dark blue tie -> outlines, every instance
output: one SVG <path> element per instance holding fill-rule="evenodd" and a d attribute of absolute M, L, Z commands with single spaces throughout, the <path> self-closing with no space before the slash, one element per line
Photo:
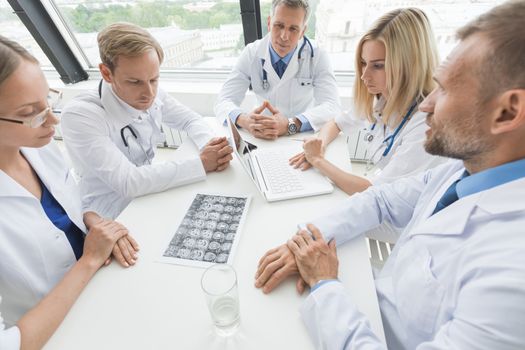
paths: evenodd
<path fill-rule="evenodd" d="M 282 77 L 286 69 L 287 65 L 284 61 L 280 60 L 274 64 L 274 68 L 279 78 L 283 78 Z"/>
<path fill-rule="evenodd" d="M 463 179 L 467 176 L 469 175 L 467 171 L 465 171 L 459 179 L 453 182 L 450 186 L 445 192 L 438 202 L 432 214 L 433 215 L 450 205 L 459 199 L 456 189 L 457 184 Z"/>

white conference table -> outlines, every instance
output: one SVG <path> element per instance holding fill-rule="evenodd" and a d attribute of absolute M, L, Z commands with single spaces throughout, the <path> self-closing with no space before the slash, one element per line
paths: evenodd
<path fill-rule="evenodd" d="M 267 296 L 254 286 L 254 276 L 259 259 L 267 250 L 283 243 L 296 232 L 296 224 L 322 214 L 347 196 L 337 188 L 331 194 L 271 203 L 266 202 L 243 170 L 238 160 L 234 160 L 225 172 L 209 174 L 204 181 L 135 199 L 117 219 L 128 227 L 141 246 L 140 255 L 136 265 L 125 270 L 114 262 L 97 273 L 77 301 L 59 328 L 44 349 L 142 349 L 212 350 L 217 349 L 314 349 L 313 345 L 302 322 L 298 311 L 307 293 L 300 297 L 295 290 L 295 279 L 288 280 Z M 215 333 L 200 284 L 203 269 L 156 262 L 168 242 L 197 192 L 228 195 L 251 195 L 252 199 L 242 231 L 233 264 L 237 272 L 241 315 L 241 327 L 235 335 L 222 338 Z M 374 331 L 384 340 L 384 334 L 365 239 L 357 238 L 338 248 L 340 264 L 339 278 L 345 285 L 360 311 L 367 316 Z M 339 136 L 327 149 L 327 158 L 342 168 L 350 169 L 344 136 Z M 195 152 L 195 147 L 187 141 L 179 150 L 159 150 L 158 159 L 184 157 Z M 286 142 L 296 144 L 299 150 L 302 143 L 283 138 L 275 142 L 254 140 L 259 147 L 274 147 Z"/>

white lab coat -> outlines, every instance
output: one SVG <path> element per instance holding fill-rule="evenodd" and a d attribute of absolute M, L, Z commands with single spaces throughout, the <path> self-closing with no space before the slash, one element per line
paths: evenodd
<path fill-rule="evenodd" d="M 383 97 L 375 100 L 374 109 L 374 115 L 377 121 L 376 125 L 372 131 L 372 124 L 368 120 L 356 118 L 353 110 L 344 113 L 335 118 L 335 122 L 345 135 L 349 135 L 358 129 L 366 128 L 373 137 L 373 141 L 358 140 L 366 144 L 366 156 L 371 158 L 375 154 L 371 162 L 371 168 L 368 175 L 368 180 L 374 185 L 390 183 L 400 179 L 416 175 L 447 161 L 447 158 L 431 155 L 426 152 L 424 148 L 426 137 L 425 133 L 428 128 L 426 121 L 426 113 L 418 111 L 414 113 L 401 130 L 394 140 L 394 144 L 387 156 L 383 157 L 382 154 L 385 149 L 382 145 L 385 138 L 393 134 L 396 128 L 392 128 L 384 124 L 380 115 L 386 101 Z M 396 228 L 388 222 L 368 232 L 366 236 L 395 244 L 403 228 Z"/>
<path fill-rule="evenodd" d="M 327 54 L 313 43 L 315 57 L 311 60 L 309 44 L 305 45 L 301 56 L 302 68 L 299 72 L 299 65 L 298 53 L 304 39 L 300 40 L 284 74 L 280 80 L 272 65 L 269 49 L 270 41 L 270 36 L 266 35 L 265 37 L 247 45 L 241 54 L 236 64 L 222 88 L 215 106 L 215 114 L 222 123 L 231 111 L 239 110 L 246 92 L 251 84 L 260 106 L 266 99 L 288 118 L 303 115 L 307 118 L 314 130 L 318 130 L 327 122 L 340 113 L 340 101 L 335 77 Z M 268 90 L 263 89 L 263 68 L 267 73 L 269 86 Z M 310 82 L 310 85 L 301 85 L 302 82 Z M 261 61 L 264 60 L 264 67 Z"/>
<path fill-rule="evenodd" d="M 368 159 L 375 155 L 371 160 L 374 167 L 369 174 L 369 180 L 374 185 L 389 183 L 405 177 L 414 175 L 443 163 L 447 158 L 430 155 L 425 151 L 424 146 L 426 138 L 425 132 L 429 128 L 426 122 L 426 113 L 417 110 L 406 123 L 395 138 L 393 146 L 387 156 L 381 157 L 385 148 L 381 146 L 386 138 L 394 133 L 397 127 L 391 127 L 384 124 L 380 114 L 386 102 L 382 97 L 375 100 L 374 113 L 377 123 L 372 131 L 372 124 L 368 120 L 357 118 L 352 110 L 341 114 L 335 118 L 335 122 L 345 135 L 349 135 L 358 128 L 366 128 L 373 137 L 373 141 L 358 140 L 366 144 L 366 154 Z M 376 152 L 379 148 L 382 151 Z"/>
<path fill-rule="evenodd" d="M 191 159 L 148 164 L 153 159 L 156 145 L 162 138 L 160 130 L 161 123 L 180 130 L 185 130 L 200 150 L 213 136 L 213 132 L 201 116 L 179 103 L 172 97 L 160 89 L 152 107 L 145 112 L 134 109 L 114 94 L 110 84 L 103 82 L 100 98 L 98 89 L 76 97 L 62 111 L 62 128 L 65 144 L 76 171 L 81 176 L 80 185 L 83 197 L 82 204 L 84 211 L 93 211 L 104 217 L 115 218 L 136 197 L 205 179 L 205 171 L 199 156 Z M 133 138 L 129 130 L 124 129 L 129 147 L 125 147 L 120 130 L 130 124 L 137 133 L 138 139 Z"/>
<path fill-rule="evenodd" d="M 313 222 L 327 238 L 335 237 L 337 243 L 341 244 L 386 220 L 406 227 L 376 282 L 377 293 L 389 349 L 523 349 L 525 342 L 525 256 L 525 236 L 522 231 L 525 226 L 525 178 L 519 179 L 463 198 L 430 217 L 437 202 L 452 182 L 460 177 L 464 170 L 461 161 L 451 161 L 412 178 L 402 179 L 394 183 L 373 187 L 362 193 L 354 195 L 330 214 Z M 368 323 L 339 282 L 333 282 L 322 286 L 309 295 L 301 310 L 304 321 L 318 349 L 386 349 L 371 331 Z"/>
<path fill-rule="evenodd" d="M 70 244 L 64 232 L 58 229 L 48 218 L 39 200 L 0 169 L 0 230 L 0 293 L 4 299 L 0 307 L 5 323 L 9 326 L 14 325 L 20 317 L 39 302 L 63 277 L 68 270 L 77 262 Z M 41 180 L 64 209 L 69 217 L 82 231 L 86 232 L 81 210 L 81 199 L 75 182 L 63 160 L 61 152 L 53 142 L 39 149 L 23 148 L 22 152 Z"/>
<path fill-rule="evenodd" d="M 0 349 L 5 350 L 20 350 L 20 345 L 21 337 L 19 328 L 15 326 L 8 328 L 7 329 L 0 312 Z M 1 304 L 2 298 L 0 294 L 0 307 L 1 309 Z"/>

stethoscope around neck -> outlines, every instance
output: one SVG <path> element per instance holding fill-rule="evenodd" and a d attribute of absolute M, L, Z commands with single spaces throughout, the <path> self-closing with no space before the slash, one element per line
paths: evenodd
<path fill-rule="evenodd" d="M 128 150 L 128 154 L 131 159 L 131 150 L 129 140 L 131 136 L 135 139 L 135 143 L 139 146 L 145 158 L 146 163 L 151 165 L 151 161 L 147 153 L 138 139 L 138 132 L 129 124 L 120 129 L 120 134 L 121 138 L 124 145 Z M 102 80 L 101 80 L 98 87 L 99 98 L 101 98 L 102 88 Z M 130 132 L 126 136 L 126 130 Z"/>
<path fill-rule="evenodd" d="M 383 158 L 387 156 L 393 148 L 394 142 L 396 137 L 405 125 L 410 118 L 414 110 L 417 105 L 417 100 L 411 106 L 394 132 L 383 140 L 381 144 L 372 155 L 368 158 L 365 171 L 365 177 L 368 172 L 372 168 L 371 164 L 377 155 L 382 149 L 385 144 L 386 146 L 381 156 Z M 369 132 L 365 133 L 364 140 L 367 142 L 372 142 L 374 138 L 374 134 L 372 132 L 375 128 L 378 122 L 375 122 L 372 126 Z"/>
<path fill-rule="evenodd" d="M 305 35 L 303 42 L 298 52 L 299 69 L 298 72 L 299 76 L 301 75 L 303 63 L 302 54 L 305 47 L 307 45 L 309 46 L 310 54 L 310 60 L 309 79 L 301 79 L 301 77 L 299 82 L 301 86 L 307 86 L 312 84 L 312 66 L 314 55 L 314 51 L 313 46 L 309 39 Z M 262 86 L 264 90 L 268 90 L 270 86 L 266 70 L 264 68 L 265 59 L 261 59 L 262 67 L 263 65 L 262 72 Z"/>

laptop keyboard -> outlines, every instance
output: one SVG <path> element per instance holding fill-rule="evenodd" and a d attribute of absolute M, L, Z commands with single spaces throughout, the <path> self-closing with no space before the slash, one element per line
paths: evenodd
<path fill-rule="evenodd" d="M 304 189 L 304 187 L 302 183 L 292 167 L 288 163 L 288 159 L 278 151 L 265 151 L 257 154 L 257 158 L 262 169 L 263 174 L 269 188 L 274 193 L 283 193 L 292 192 Z"/>

